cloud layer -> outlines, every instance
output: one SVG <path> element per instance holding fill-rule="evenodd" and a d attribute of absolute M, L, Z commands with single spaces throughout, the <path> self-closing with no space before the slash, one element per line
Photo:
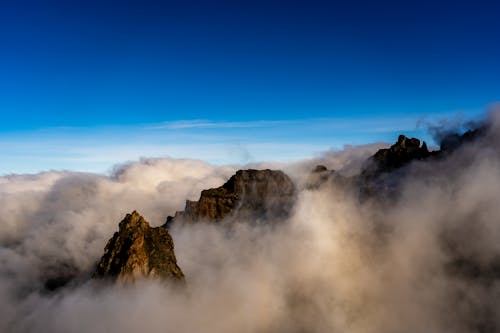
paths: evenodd
<path fill-rule="evenodd" d="M 172 230 L 178 262 L 187 277 L 186 288 L 178 288 L 154 281 L 146 281 L 133 285 L 100 285 L 87 280 L 120 219 L 129 211 L 138 210 L 154 225 L 162 224 L 166 216 L 183 208 L 185 199 L 197 199 L 201 189 L 220 186 L 237 168 L 223 167 L 192 160 L 150 159 L 118 166 L 109 177 L 81 173 L 53 172 L 0 178 L 0 309 L 0 331 L 25 332 L 207 332 L 490 332 L 500 330 L 500 289 L 495 273 L 485 274 L 500 257 L 500 204 L 500 144 L 497 115 L 491 115 L 491 129 L 485 139 L 475 142 L 432 164 L 419 162 L 410 165 L 397 198 L 386 204 L 361 203 L 354 197 L 338 188 L 326 186 L 316 190 L 301 190 L 293 215 L 288 222 L 272 230 L 240 223 L 229 233 L 213 225 L 178 226 Z M 266 166 L 282 167 L 299 185 L 313 164 L 321 163 L 350 175 L 357 173 L 362 162 L 377 146 L 366 146 L 328 154 L 314 161 Z M 51 292 L 46 289 L 46 281 L 62 274 L 74 277 L 70 284 Z M 480 279 L 456 263 L 458 259 L 475 264 L 481 275 Z"/>

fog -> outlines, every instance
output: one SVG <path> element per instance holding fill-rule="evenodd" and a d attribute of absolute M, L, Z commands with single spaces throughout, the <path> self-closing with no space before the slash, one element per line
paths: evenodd
<path fill-rule="evenodd" d="M 130 285 L 113 285 L 89 279 L 106 243 L 126 213 L 137 210 L 153 225 L 162 225 L 167 216 L 183 208 L 185 199 L 197 200 L 201 190 L 222 185 L 240 166 L 216 166 L 195 160 L 147 159 L 117 166 L 110 176 L 54 171 L 33 175 L 13 175 L 0 178 L 0 332 L 293 332 L 500 332 L 500 276 L 494 268 L 500 257 L 500 146 L 498 113 L 493 113 L 488 117 L 489 131 L 483 139 L 465 145 L 441 159 L 430 162 L 415 162 L 408 166 L 398 188 L 398 196 L 383 203 L 360 201 L 347 190 L 330 185 L 311 190 L 300 185 L 314 165 L 323 164 L 348 176 L 358 173 L 365 158 L 374 153 L 381 144 L 347 148 L 343 151 L 328 152 L 316 159 L 288 164 L 263 163 L 255 166 L 281 168 L 297 182 L 300 190 L 297 203 L 289 220 L 273 228 L 236 223 L 230 233 L 215 224 L 175 225 L 171 231 L 178 263 L 186 276 L 185 287 L 147 279 Z M 73 278 L 69 284 L 53 291 L 47 290 L 47 281 L 62 275 Z M 456 268 L 456 260 L 467 260 L 477 264 L 472 273 Z"/>

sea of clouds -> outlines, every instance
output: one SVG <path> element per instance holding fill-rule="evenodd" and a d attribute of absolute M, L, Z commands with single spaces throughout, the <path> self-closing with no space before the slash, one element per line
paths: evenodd
<path fill-rule="evenodd" d="M 316 159 L 285 164 L 262 163 L 244 167 L 284 169 L 298 185 L 298 201 L 289 220 L 275 228 L 238 223 L 230 233 L 216 225 L 200 224 L 176 226 L 171 230 L 178 262 L 186 277 L 186 285 L 182 287 L 156 281 L 143 281 L 130 285 L 103 284 L 90 279 L 107 241 L 118 228 L 118 223 L 129 211 L 138 210 L 154 227 L 163 224 L 167 216 L 183 209 L 186 199 L 197 200 L 202 189 L 220 186 L 241 166 L 218 166 L 195 160 L 146 159 L 117 166 L 111 175 L 53 171 L 37 174 L 0 176 L 0 323 L 0 332 L 243 332 L 384 332 L 492 332 L 500 330 L 500 286 L 498 277 L 487 269 L 500 259 L 500 126 L 498 114 L 492 113 L 489 118 L 489 130 L 485 138 L 466 145 L 434 163 L 416 162 L 409 166 L 396 198 L 382 205 L 368 201 L 364 202 L 332 185 L 309 190 L 303 186 L 310 170 L 319 163 L 348 176 L 358 174 L 363 162 L 381 146 L 348 147 L 341 152 L 328 152 Z M 457 258 L 464 258 L 477 264 L 478 275 L 452 269 Z M 71 283 L 54 290 L 48 290 L 46 282 L 62 276 L 72 278 Z"/>

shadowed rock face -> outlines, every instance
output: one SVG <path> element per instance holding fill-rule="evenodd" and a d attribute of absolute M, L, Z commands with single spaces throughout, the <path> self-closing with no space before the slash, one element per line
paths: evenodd
<path fill-rule="evenodd" d="M 441 143 L 440 150 L 429 152 L 426 143 L 419 144 L 421 140 L 400 135 L 397 142 L 388 148 L 380 149 L 366 161 L 360 174 L 352 177 L 345 177 L 319 164 L 311 173 L 305 188 L 312 189 L 319 188 L 328 184 L 351 191 L 362 201 L 369 199 L 374 199 L 378 201 L 391 200 L 395 199 L 399 193 L 398 187 L 408 171 L 405 167 L 415 161 L 424 161 L 432 163 L 449 155 L 452 151 L 485 135 L 487 129 L 483 127 L 474 130 L 470 130 L 460 135 L 453 133 L 443 136 Z"/>
<path fill-rule="evenodd" d="M 319 165 L 310 173 L 306 186 L 309 189 L 314 189 L 329 184 L 347 190 L 357 190 L 360 200 L 377 197 L 381 198 L 387 197 L 394 188 L 398 178 L 393 171 L 395 171 L 415 160 L 424 160 L 433 154 L 429 152 L 425 142 L 421 145 L 419 139 L 413 138 L 409 138 L 403 135 L 399 135 L 398 141 L 389 148 L 380 149 L 366 161 L 360 175 L 350 177 L 344 177 L 333 170 L 328 170 L 325 166 Z"/>
<path fill-rule="evenodd" d="M 173 241 L 169 233 L 166 229 L 160 227 L 152 228 L 144 218 L 135 211 L 128 215 L 119 223 L 119 229 L 108 242 L 105 248 L 105 252 L 101 259 L 95 272 L 94 277 L 111 277 L 126 282 L 131 282 L 142 277 L 163 278 L 173 280 L 183 280 L 184 276 L 176 261 Z"/>
<path fill-rule="evenodd" d="M 461 146 L 465 143 L 470 142 L 474 140 L 478 137 L 484 135 L 487 129 L 485 126 L 483 126 L 478 128 L 467 131 L 461 135 L 454 133 L 449 133 L 443 137 L 440 143 L 440 152 L 450 152 L 456 149 Z"/>
<path fill-rule="evenodd" d="M 295 186 L 289 177 L 281 171 L 271 170 L 250 170 L 238 170 L 225 184 L 220 187 L 202 191 L 199 201 L 187 201 L 184 211 L 176 213 L 175 217 L 169 217 L 165 226 L 175 221 L 196 222 L 218 222 L 224 219 L 241 219 L 255 223 L 288 217 L 295 201 Z"/>
<path fill-rule="evenodd" d="M 428 150 L 426 143 L 424 142 L 420 146 L 420 140 L 415 138 L 409 138 L 403 135 L 400 135 L 397 142 L 390 147 L 390 148 L 378 150 L 369 160 L 362 173 L 363 176 L 368 177 L 376 175 L 380 173 L 387 172 L 397 169 L 415 160 L 422 160 L 432 155 Z"/>

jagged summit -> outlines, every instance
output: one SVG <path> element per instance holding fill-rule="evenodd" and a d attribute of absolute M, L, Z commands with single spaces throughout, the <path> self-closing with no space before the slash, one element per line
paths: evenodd
<path fill-rule="evenodd" d="M 398 193 L 398 185 L 408 171 L 404 167 L 415 161 L 425 161 L 430 163 L 446 157 L 454 150 L 465 144 L 472 142 L 484 135 L 486 132 L 486 127 L 481 127 L 477 129 L 467 131 L 462 134 L 449 133 L 443 137 L 440 143 L 440 150 L 433 151 L 429 151 L 425 142 L 421 143 L 419 139 L 415 138 L 409 138 L 404 135 L 399 135 L 397 142 L 392 145 L 388 148 L 379 149 L 374 155 L 367 159 L 359 175 L 349 177 L 345 177 L 333 170 L 328 170 L 324 165 L 318 165 L 311 171 L 305 188 L 312 189 L 318 188 L 329 183 L 337 187 L 346 189 L 359 196 L 361 201 L 371 198 L 372 199 L 382 200 L 395 197 Z"/>
<path fill-rule="evenodd" d="M 409 138 L 403 135 L 399 135 L 397 142 L 388 148 L 378 150 L 368 161 L 362 173 L 365 176 L 369 176 L 384 172 L 392 171 L 405 165 L 414 160 L 423 160 L 431 155 L 424 141 L 420 146 L 420 140 L 416 138 Z"/>
<path fill-rule="evenodd" d="M 219 222 L 225 219 L 240 219 L 255 223 L 263 221 L 270 221 L 275 219 L 286 218 L 290 213 L 295 201 L 295 186 L 291 179 L 283 172 L 278 170 L 258 170 L 251 169 L 237 171 L 226 183 L 219 187 L 202 191 L 198 201 L 186 201 L 185 211 L 177 212 L 174 217 L 168 217 L 166 226 L 175 221 L 194 222 Z"/>
<path fill-rule="evenodd" d="M 124 281 L 133 281 L 139 278 L 145 277 L 162 278 L 173 280 L 183 280 L 184 276 L 181 270 L 177 264 L 174 252 L 174 244 L 169 232 L 165 229 L 160 227 L 152 228 L 146 220 L 134 210 L 131 214 L 127 214 L 125 218 L 119 223 L 119 229 L 107 243 L 104 254 L 101 259 L 94 275 L 96 277 L 109 277 Z"/>

